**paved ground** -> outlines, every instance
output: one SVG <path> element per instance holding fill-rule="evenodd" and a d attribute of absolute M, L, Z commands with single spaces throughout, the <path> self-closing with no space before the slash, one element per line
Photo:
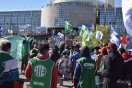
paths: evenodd
<path fill-rule="evenodd" d="M 64 86 L 57 86 L 57 88 L 71 88 L 71 84 L 72 85 L 71 81 L 64 81 Z M 20 75 L 20 79 L 24 80 L 24 88 L 28 88 L 27 85 L 28 87 L 29 83 L 26 79 L 24 75 Z M 20 72 L 20 65 L 21 67 L 20 63 L 18 64 L 19 70 Z"/>

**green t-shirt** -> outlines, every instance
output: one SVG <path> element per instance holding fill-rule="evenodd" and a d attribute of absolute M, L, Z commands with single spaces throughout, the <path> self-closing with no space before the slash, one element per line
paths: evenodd
<path fill-rule="evenodd" d="M 90 58 L 87 58 L 83 57 L 78 60 L 77 61 L 81 66 L 82 70 L 80 80 L 80 82 L 79 82 L 81 86 L 81 88 L 96 88 L 95 81 L 95 77 L 96 65 L 95 61 Z"/>
<path fill-rule="evenodd" d="M 50 59 L 45 60 L 41 60 L 36 57 L 34 57 L 34 58 L 30 60 L 31 65 L 33 70 L 31 71 L 33 71 L 31 80 L 30 85 L 31 88 L 50 88 L 51 84 L 52 75 L 52 71 L 54 64 L 54 62 Z"/>

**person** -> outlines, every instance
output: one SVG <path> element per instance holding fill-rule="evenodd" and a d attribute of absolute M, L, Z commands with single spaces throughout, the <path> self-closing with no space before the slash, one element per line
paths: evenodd
<path fill-rule="evenodd" d="M 66 45 L 64 50 L 63 51 L 61 55 L 63 56 L 67 56 L 66 57 L 70 55 L 70 49 L 68 45 Z"/>
<path fill-rule="evenodd" d="M 119 52 L 122 56 L 124 60 L 124 80 L 129 81 L 129 79 L 131 84 L 132 84 L 132 67 L 131 69 L 132 65 L 132 55 L 127 52 L 124 48 L 120 48 L 119 51 Z M 132 85 L 129 85 L 130 86 L 132 87 Z"/>
<path fill-rule="evenodd" d="M 96 56 L 95 60 L 97 68 L 96 66 L 96 69 L 98 72 L 100 65 L 102 56 L 99 51 L 100 47 L 95 47 L 94 49 L 94 53 Z"/>
<path fill-rule="evenodd" d="M 57 88 L 57 83 L 58 77 L 57 70 L 55 62 L 50 59 L 49 56 L 49 44 L 44 44 L 40 46 L 38 56 L 33 58 L 29 61 L 25 71 L 25 75 L 26 77 L 30 82 L 30 87 L 33 88 Z"/>
<path fill-rule="evenodd" d="M 65 46 L 64 42 L 61 42 L 59 46 L 60 56 L 63 51 L 65 47 Z"/>
<path fill-rule="evenodd" d="M 0 45 L 1 49 L 0 54 L 0 64 L 1 62 L 0 67 L 0 88 L 14 88 L 13 84 L 14 86 L 14 81 L 17 80 L 18 80 L 19 76 L 19 74 L 17 64 L 17 60 L 13 58 L 10 54 L 11 45 L 10 41 L 6 40 L 0 40 Z"/>
<path fill-rule="evenodd" d="M 107 47 L 107 50 L 108 54 L 105 58 L 104 66 L 104 70 L 102 71 L 102 75 L 104 78 L 103 88 L 121 88 L 119 84 L 116 82 L 120 79 L 122 79 L 123 75 L 123 68 L 124 62 L 122 56 L 118 53 L 116 44 L 114 43 L 109 43 Z"/>
<path fill-rule="evenodd" d="M 103 47 L 99 50 L 102 56 L 100 66 L 99 70 L 101 73 L 104 69 L 104 65 L 105 57 L 108 55 L 106 47 Z"/>
<path fill-rule="evenodd" d="M 36 56 L 37 56 L 38 52 L 38 43 L 37 42 L 33 42 L 31 51 L 30 52 L 30 58 L 32 58 Z"/>
<path fill-rule="evenodd" d="M 80 58 L 81 56 L 80 49 L 79 51 L 80 45 L 77 44 L 72 47 L 74 48 L 70 50 L 70 54 L 69 58 L 73 59 L 72 60 L 72 66 L 73 72 L 74 72 L 76 65 L 76 60 Z"/>
<path fill-rule="evenodd" d="M 74 74 L 74 73 L 76 65 L 76 60 L 78 60 L 81 56 L 80 49 L 79 51 L 80 45 L 77 44 L 72 47 L 74 48 L 70 50 L 70 54 L 69 58 L 71 59 L 72 63 L 72 71 L 71 69 L 72 73 L 72 79 Z M 74 80 L 72 80 L 72 81 L 73 81 Z"/>
<path fill-rule="evenodd" d="M 21 53 L 22 53 L 22 57 L 21 70 L 21 74 L 24 74 L 24 72 L 28 62 L 28 45 L 25 39 L 24 39 L 22 43 L 23 43 Z"/>
<path fill-rule="evenodd" d="M 53 50 L 52 48 L 50 55 L 51 53 L 50 57 L 54 62 L 58 62 L 57 61 L 60 57 L 58 50 L 54 47 Z"/>
<path fill-rule="evenodd" d="M 86 46 L 85 46 L 81 48 L 81 55 L 82 57 L 81 58 L 77 60 L 77 62 L 74 74 L 74 88 L 96 88 L 95 82 L 95 78 L 96 64 L 94 60 L 90 58 L 92 57 L 90 55 L 89 48 Z"/>
<path fill-rule="evenodd" d="M 101 47 L 101 49 L 99 49 L 99 53 L 100 52 L 102 56 L 99 68 L 100 69 L 96 72 L 99 73 L 97 72 L 102 72 L 104 69 L 104 64 L 105 58 L 107 55 L 107 51 L 106 47 Z M 103 78 L 102 76 L 98 75 L 96 77 L 96 84 L 98 88 L 102 88 Z"/>

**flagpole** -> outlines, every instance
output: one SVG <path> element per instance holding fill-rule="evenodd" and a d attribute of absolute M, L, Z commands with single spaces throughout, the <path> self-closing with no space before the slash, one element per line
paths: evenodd
<path fill-rule="evenodd" d="M 106 6 L 105 8 L 105 13 L 104 22 L 105 20 L 104 25 L 105 27 L 106 23 Z"/>
<path fill-rule="evenodd" d="M 65 38 L 66 34 L 65 28 L 64 31 L 64 42 L 65 46 L 66 44 Z"/>

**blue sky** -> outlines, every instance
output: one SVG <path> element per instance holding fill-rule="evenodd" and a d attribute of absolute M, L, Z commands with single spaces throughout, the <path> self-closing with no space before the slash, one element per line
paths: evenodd
<path fill-rule="evenodd" d="M 31 9 L 36 10 L 40 10 L 42 6 L 46 6 L 48 4 L 49 0 L 0 0 L 0 4 L 1 2 L 0 7 L 0 11 L 4 11 L 17 10 L 30 10 Z M 119 7 L 121 6 L 121 0 L 116 0 L 116 6 Z"/>

